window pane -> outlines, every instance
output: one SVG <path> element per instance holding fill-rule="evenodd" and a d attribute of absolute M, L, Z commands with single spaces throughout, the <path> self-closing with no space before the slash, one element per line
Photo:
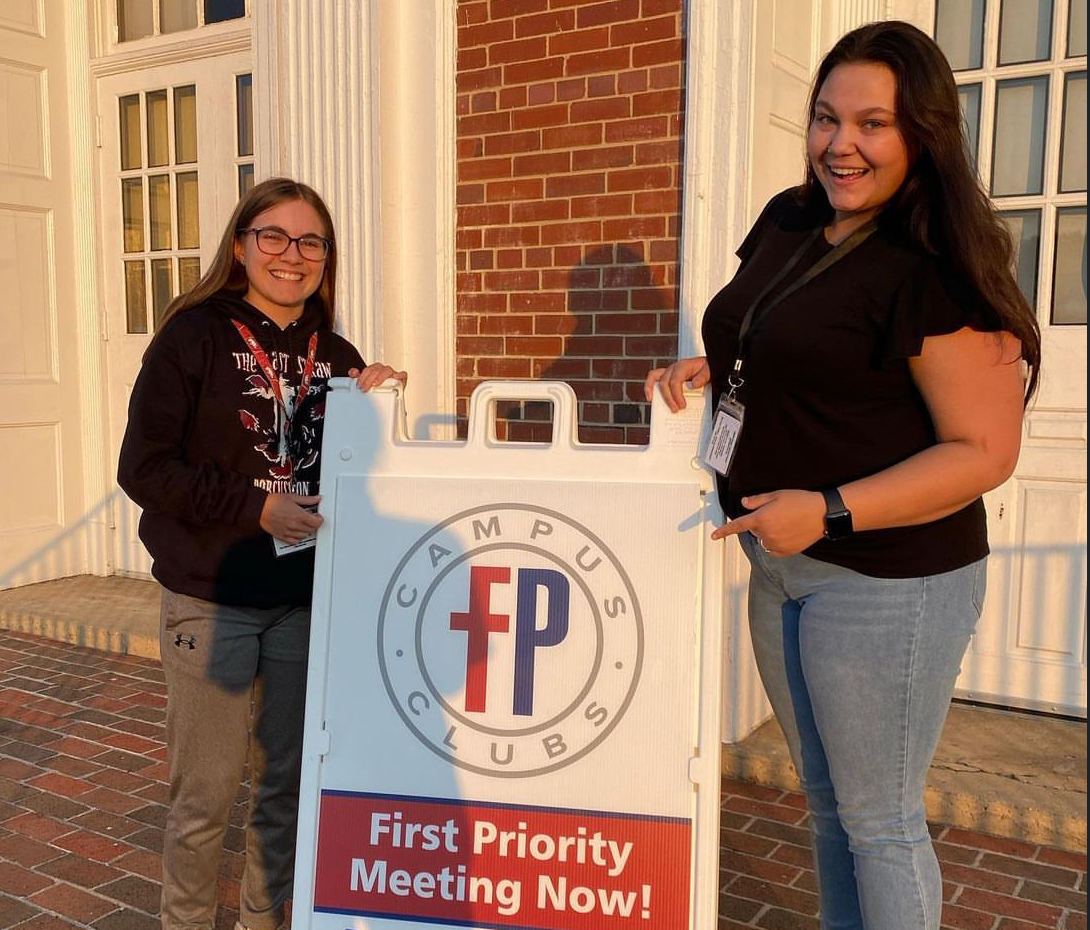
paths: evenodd
<path fill-rule="evenodd" d="M 981 103 L 981 84 L 969 84 L 958 87 L 959 101 L 965 128 L 968 149 L 974 166 L 978 164 L 979 154 L 979 142 Z"/>
<path fill-rule="evenodd" d="M 237 154 L 241 156 L 253 156 L 253 122 L 252 99 L 252 74 L 243 74 L 236 77 Z"/>
<path fill-rule="evenodd" d="M 152 297 L 152 309 L 155 329 L 159 328 L 168 305 L 174 297 L 172 259 L 156 259 L 151 261 Z"/>
<path fill-rule="evenodd" d="M 1048 60 L 1050 56 L 1052 11 L 1052 0 L 1003 0 L 1001 10 L 999 57 L 999 64 L 1004 65 L 1022 62 Z"/>
<path fill-rule="evenodd" d="M 1062 148 L 1060 174 L 1060 192 L 1086 191 L 1087 187 L 1087 77 L 1084 71 L 1066 75 L 1062 137 Z"/>
<path fill-rule="evenodd" d="M 160 32 L 166 34 L 196 28 L 197 24 L 197 13 L 196 0 L 159 0 L 160 20 Z"/>
<path fill-rule="evenodd" d="M 993 168 L 991 191 L 993 196 L 998 196 L 1042 193 L 1043 166 L 1048 87 L 1046 75 L 997 82 Z"/>
<path fill-rule="evenodd" d="M 143 182 L 141 178 L 122 179 L 122 210 L 124 231 L 123 236 L 123 248 L 126 253 L 139 252 L 144 250 L 144 225 Z"/>
<path fill-rule="evenodd" d="M 239 183 L 239 195 L 240 197 L 251 189 L 254 185 L 254 166 L 251 164 L 238 165 Z"/>
<path fill-rule="evenodd" d="M 176 175 L 177 201 L 178 249 L 192 249 L 199 248 L 199 205 L 197 172 L 184 172 Z"/>
<path fill-rule="evenodd" d="M 149 176 L 149 210 L 150 250 L 155 251 L 170 249 L 172 240 L 171 230 L 170 179 L 168 175 Z"/>
<path fill-rule="evenodd" d="M 196 92 L 194 84 L 174 88 L 175 149 L 177 164 L 195 163 L 197 158 Z"/>
<path fill-rule="evenodd" d="M 157 90 L 146 93 L 148 165 L 153 168 L 169 164 L 169 127 L 167 115 L 167 90 Z"/>
<path fill-rule="evenodd" d="M 984 0 L 938 0 L 936 7 L 936 19 L 935 38 L 948 60 L 952 69 L 956 71 L 983 67 Z"/>
<path fill-rule="evenodd" d="M 198 282 L 200 277 L 200 259 L 196 257 L 184 257 L 178 259 L 179 271 L 179 293 L 186 293 L 194 288 Z"/>
<path fill-rule="evenodd" d="M 134 94 L 119 98 L 120 166 L 122 170 L 136 169 L 142 167 L 140 124 L 140 112 L 139 95 Z"/>
<path fill-rule="evenodd" d="M 118 41 L 128 41 L 152 35 L 153 29 L 152 0 L 117 0 L 117 13 Z"/>
<path fill-rule="evenodd" d="M 125 273 L 126 325 L 128 333 L 148 333 L 148 327 L 145 276 L 144 261 L 127 261 L 124 263 Z"/>
<path fill-rule="evenodd" d="M 1016 276 L 1020 289 L 1030 306 L 1036 306 L 1036 298 L 1041 221 L 1040 210 L 1006 211 L 1000 214 L 1010 228 L 1016 251 Z"/>
<path fill-rule="evenodd" d="M 1069 12 L 1067 42 L 1067 57 L 1086 56 L 1087 16 L 1087 0 L 1072 0 L 1069 4 Z"/>
<path fill-rule="evenodd" d="M 1087 248 L 1086 237 L 1087 219 L 1086 206 L 1069 208 L 1062 208 L 1057 211 L 1056 254 L 1054 274 L 1052 323 L 1058 325 L 1087 324 Z"/>
<path fill-rule="evenodd" d="M 244 17 L 245 13 L 245 0 L 204 0 L 204 20 L 206 24 L 219 22 Z"/>

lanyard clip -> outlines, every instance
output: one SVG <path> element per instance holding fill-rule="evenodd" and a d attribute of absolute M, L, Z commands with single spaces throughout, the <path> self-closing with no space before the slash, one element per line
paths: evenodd
<path fill-rule="evenodd" d="M 727 378 L 727 384 L 729 388 L 727 395 L 727 400 L 732 402 L 738 390 L 746 381 L 741 377 L 741 373 L 743 366 L 743 359 L 739 357 L 735 359 L 733 367 Z"/>

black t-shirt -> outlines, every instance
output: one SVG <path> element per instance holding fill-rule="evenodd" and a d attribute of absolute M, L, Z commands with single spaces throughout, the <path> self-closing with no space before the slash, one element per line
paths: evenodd
<path fill-rule="evenodd" d="M 784 489 L 821 490 L 879 472 L 937 443 L 931 418 L 910 373 L 908 358 L 919 355 L 925 336 L 951 333 L 965 326 L 987 331 L 1000 329 L 998 318 L 933 258 L 915 249 L 881 226 L 875 233 L 823 272 L 759 315 L 749 334 L 740 399 L 745 404 L 745 423 L 729 478 L 718 478 L 719 497 L 731 518 L 747 513 L 739 499 L 746 495 Z M 769 203 L 737 252 L 742 264 L 732 281 L 709 302 L 703 321 L 703 336 L 712 377 L 713 403 L 717 403 L 737 353 L 740 324 L 749 306 L 825 218 L 803 208 L 795 191 L 784 191 Z M 984 506 L 980 499 L 958 512 L 927 524 L 860 532 L 845 540 L 820 540 L 805 551 L 808 556 L 878 577 L 916 577 L 953 570 L 980 559 L 988 553 Z M 783 290 L 832 247 L 820 234 L 775 291 Z"/>

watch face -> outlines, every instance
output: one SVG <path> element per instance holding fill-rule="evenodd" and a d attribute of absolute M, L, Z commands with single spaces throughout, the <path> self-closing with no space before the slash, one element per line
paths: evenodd
<path fill-rule="evenodd" d="M 825 534 L 827 538 L 834 540 L 844 538 L 851 535 L 853 531 L 852 517 L 848 510 L 841 511 L 827 514 L 825 518 Z"/>

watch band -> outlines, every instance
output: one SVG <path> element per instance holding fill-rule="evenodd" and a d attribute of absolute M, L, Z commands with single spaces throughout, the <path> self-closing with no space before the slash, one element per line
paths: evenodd
<path fill-rule="evenodd" d="M 851 512 L 846 506 L 838 489 L 833 488 L 821 490 L 826 506 L 826 511 L 824 519 L 825 537 L 831 540 L 842 539 L 852 535 L 854 530 Z"/>

